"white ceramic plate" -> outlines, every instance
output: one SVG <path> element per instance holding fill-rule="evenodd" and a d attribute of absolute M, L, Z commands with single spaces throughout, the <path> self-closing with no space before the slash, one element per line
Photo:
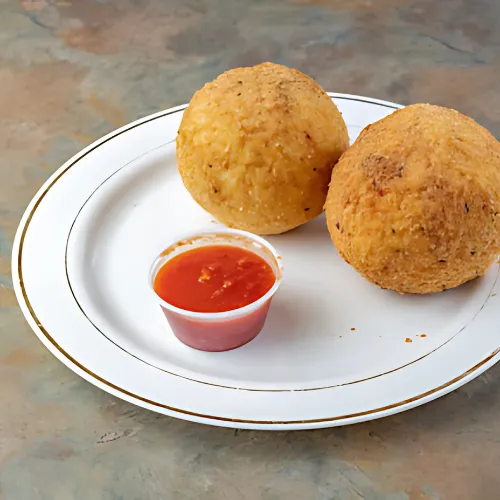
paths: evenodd
<path fill-rule="evenodd" d="M 214 425 L 262 429 L 305 429 L 349 424 L 397 413 L 444 395 L 482 373 L 499 359 L 500 310 L 498 306 L 499 266 L 494 264 L 485 277 L 454 290 L 431 296 L 402 296 L 378 288 L 363 279 L 338 256 L 330 240 L 323 216 L 290 233 L 268 239 L 283 256 L 285 278 L 273 304 L 264 330 L 252 343 L 227 353 L 206 353 L 192 350 L 176 340 L 148 289 L 148 270 L 153 258 L 179 235 L 193 230 L 218 227 L 214 220 L 193 201 L 182 185 L 175 163 L 175 137 L 185 105 L 138 120 L 92 144 L 60 168 L 39 191 L 24 214 L 15 241 L 12 265 L 16 294 L 28 322 L 48 349 L 77 374 L 104 390 L 137 405 L 175 417 Z M 398 105 L 369 98 L 331 94 L 348 125 L 352 141 L 365 126 L 391 113 Z"/>

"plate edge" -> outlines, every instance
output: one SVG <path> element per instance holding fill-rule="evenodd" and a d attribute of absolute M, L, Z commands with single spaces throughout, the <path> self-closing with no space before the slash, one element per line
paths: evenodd
<path fill-rule="evenodd" d="M 24 212 L 15 235 L 11 259 L 13 286 L 20 308 L 28 323 L 42 342 L 53 355 L 73 371 L 89 382 L 103 390 L 136 405 L 174 417 L 201 423 L 229 427 L 269 430 L 297 430 L 345 425 L 379 418 L 407 410 L 438 398 L 458 388 L 479 375 L 492 366 L 500 359 L 500 349 L 496 350 L 477 364 L 459 376 L 440 386 L 410 399 L 384 407 L 355 414 L 323 419 L 292 421 L 254 421 L 205 415 L 174 408 L 135 395 L 103 379 L 83 366 L 68 353 L 61 348 L 44 328 L 31 307 L 22 282 L 22 246 L 31 220 L 36 209 L 48 191 L 71 166 L 93 150 L 120 134 L 153 120 L 185 109 L 188 105 L 180 105 L 142 118 L 113 131 L 89 145 L 66 162 L 53 173 L 37 192 Z M 371 98 L 347 94 L 327 93 L 330 97 L 348 100 L 352 100 L 384 106 L 400 110 L 401 105 Z"/>

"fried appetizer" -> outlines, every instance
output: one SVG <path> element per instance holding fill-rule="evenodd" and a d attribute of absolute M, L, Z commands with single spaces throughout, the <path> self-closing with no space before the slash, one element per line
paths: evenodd
<path fill-rule="evenodd" d="M 381 287 L 403 293 L 423 294 L 449 289 L 483 275 L 500 252 L 500 144 L 488 131 L 469 118 L 454 110 L 426 104 L 417 104 L 400 110 L 365 128 L 353 145 L 343 156 L 333 171 L 325 208 L 329 232 L 341 256 L 366 278 Z"/>
<path fill-rule="evenodd" d="M 282 233 L 304 224 L 322 213 L 332 169 L 349 144 L 347 129 L 339 111 L 324 90 L 309 77 L 297 70 L 270 63 L 265 63 L 254 67 L 233 69 L 223 74 L 196 92 L 184 114 L 177 138 L 177 159 L 179 171 L 185 186 L 196 202 L 220 221 L 230 227 L 265 235 Z"/>

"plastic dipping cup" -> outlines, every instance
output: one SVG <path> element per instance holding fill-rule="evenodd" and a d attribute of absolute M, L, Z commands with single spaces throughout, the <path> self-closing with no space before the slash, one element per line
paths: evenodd
<path fill-rule="evenodd" d="M 282 277 L 281 258 L 270 244 L 262 238 L 247 232 L 235 230 L 221 230 L 214 232 L 203 232 L 186 236 L 170 246 L 156 258 L 151 268 L 149 278 L 149 285 L 175 336 L 182 342 L 188 346 L 202 351 L 217 352 L 231 350 L 246 344 L 256 337 L 263 328 L 272 299 L 279 287 Z M 209 313 L 194 312 L 178 308 L 166 302 L 157 295 L 154 289 L 154 281 L 157 273 L 169 260 L 186 251 L 208 245 L 227 245 L 241 247 L 254 253 L 262 258 L 271 266 L 276 278 L 275 283 L 267 293 L 257 300 L 243 307 L 225 312 Z"/>

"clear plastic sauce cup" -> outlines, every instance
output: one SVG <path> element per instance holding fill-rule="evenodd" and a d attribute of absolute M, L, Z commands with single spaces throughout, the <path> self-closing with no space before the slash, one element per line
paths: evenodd
<path fill-rule="evenodd" d="M 282 263 L 281 258 L 272 245 L 262 238 L 247 232 L 235 230 L 227 229 L 197 233 L 186 236 L 168 247 L 156 258 L 151 267 L 149 278 L 149 285 L 174 334 L 181 342 L 195 349 L 213 352 L 227 351 L 245 345 L 257 336 L 263 328 L 272 299 L 279 287 L 282 279 Z M 154 288 L 154 281 L 158 272 L 168 261 L 184 252 L 204 246 L 225 245 L 241 247 L 256 254 L 267 262 L 271 267 L 275 276 L 275 281 L 272 287 L 259 299 L 243 307 L 225 312 L 208 313 L 204 312 L 195 312 L 178 308 L 163 300 L 156 292 Z"/>

